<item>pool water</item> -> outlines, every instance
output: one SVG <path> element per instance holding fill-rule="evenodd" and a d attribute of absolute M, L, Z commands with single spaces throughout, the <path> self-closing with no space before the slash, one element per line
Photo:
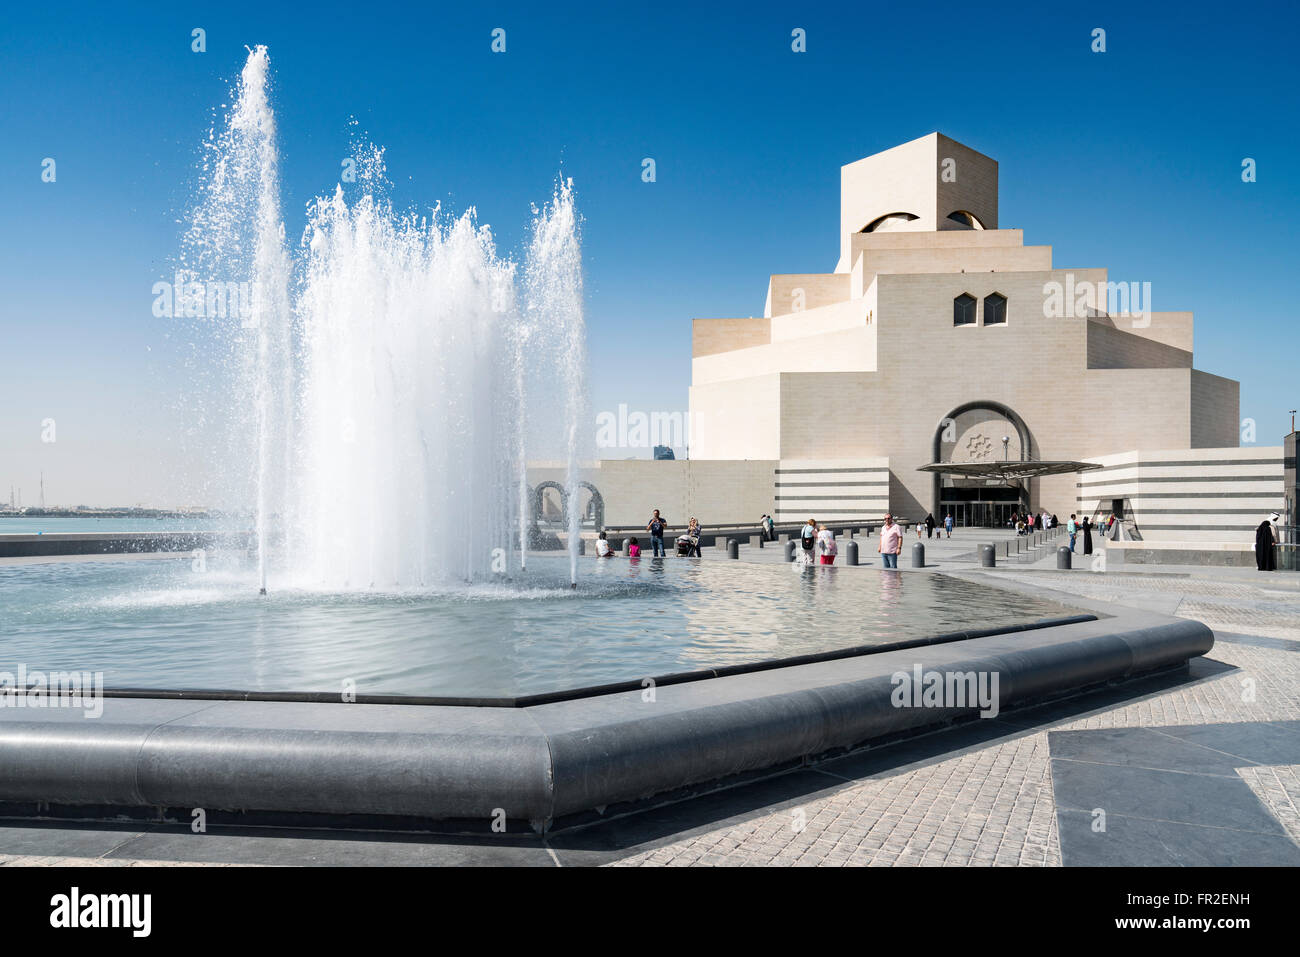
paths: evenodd
<path fill-rule="evenodd" d="M 963 629 L 1000 627 L 1078 613 L 1066 605 L 945 576 L 691 559 L 581 560 L 579 589 L 569 589 L 567 559 L 530 558 L 528 570 L 496 582 L 447 588 L 325 593 L 297 587 L 259 596 L 251 568 L 210 559 L 201 571 L 188 558 L 156 561 L 31 563 L 0 566 L 0 670 L 103 672 L 105 688 L 337 693 L 348 686 L 360 694 L 513 697 L 922 637 Z"/>

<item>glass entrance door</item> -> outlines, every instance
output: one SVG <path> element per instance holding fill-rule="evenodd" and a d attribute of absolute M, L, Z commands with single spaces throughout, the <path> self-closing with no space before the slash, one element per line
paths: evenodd
<path fill-rule="evenodd" d="M 988 487 L 948 487 L 942 489 L 940 513 L 936 516 L 942 523 L 943 515 L 952 514 L 956 527 L 981 528 L 1008 528 L 1012 514 L 1021 510 L 1019 489 L 1006 486 Z"/>

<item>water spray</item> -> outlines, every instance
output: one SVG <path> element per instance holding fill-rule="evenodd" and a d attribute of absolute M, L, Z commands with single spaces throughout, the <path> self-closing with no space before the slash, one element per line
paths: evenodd
<path fill-rule="evenodd" d="M 255 290 L 251 313 L 216 328 L 231 379 L 223 393 L 248 399 L 211 410 L 229 418 L 229 462 L 249 464 L 230 491 L 254 510 L 259 594 L 266 594 L 270 568 L 311 588 L 344 589 L 368 580 L 381 590 L 401 582 L 479 581 L 491 575 L 492 547 L 519 535 L 521 569 L 526 568 L 530 525 L 527 456 L 567 456 L 566 487 L 575 507 L 570 518 L 570 585 L 577 584 L 579 423 L 585 421 L 585 346 L 580 249 L 571 180 L 557 184 L 550 202 L 536 214 L 522 269 L 497 253 L 491 229 L 478 223 L 472 210 L 454 218 L 437 209 L 423 218 L 392 209 L 382 148 L 354 140 L 357 177 L 309 203 L 302 241 L 291 256 L 284 234 L 267 49 L 249 52 L 225 126 L 206 145 L 201 190 L 181 259 L 186 281 L 250 280 Z M 518 501 L 518 522 L 512 521 L 511 499 Z M 501 478 L 518 470 L 518 486 Z"/>

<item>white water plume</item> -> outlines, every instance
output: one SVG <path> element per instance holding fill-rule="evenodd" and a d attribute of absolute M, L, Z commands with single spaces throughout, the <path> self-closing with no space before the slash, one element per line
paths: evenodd
<path fill-rule="evenodd" d="M 582 516 L 578 492 L 578 459 L 583 450 L 577 424 L 586 420 L 585 395 L 585 341 L 580 240 L 571 179 L 558 185 L 549 204 L 535 218 L 525 273 L 526 318 L 537 331 L 540 348 L 558 358 L 553 368 L 562 399 L 563 446 L 566 458 L 566 488 L 568 503 L 568 544 L 572 582 L 576 583 L 578 538 Z"/>
<path fill-rule="evenodd" d="M 532 241 L 522 269 L 498 255 L 490 227 L 478 225 L 472 210 L 454 218 L 436 209 L 427 219 L 395 212 L 382 194 L 382 150 L 366 156 L 360 195 L 349 200 L 341 187 L 310 205 L 300 255 L 290 258 L 285 248 L 267 51 L 251 50 L 223 133 L 211 140 L 205 180 L 180 259 L 188 280 L 252 281 L 256 290 L 251 315 L 229 320 L 218 338 L 232 387 L 230 458 L 256 520 L 262 581 L 328 589 L 408 587 L 484 579 L 503 571 L 502 560 L 525 540 L 530 504 L 524 466 L 533 448 L 563 446 L 569 459 L 570 551 L 576 557 L 578 427 L 586 393 L 580 245 L 571 182 L 565 181 L 534 220 Z"/>

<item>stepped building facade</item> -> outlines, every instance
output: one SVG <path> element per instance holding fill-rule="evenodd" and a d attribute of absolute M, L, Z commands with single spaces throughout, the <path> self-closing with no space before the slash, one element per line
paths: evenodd
<path fill-rule="evenodd" d="M 1151 551 L 1165 548 L 1164 561 L 1192 544 L 1200 553 L 1252 543 L 1251 530 L 1266 512 L 1283 507 L 1282 447 L 1240 447 L 1239 383 L 1194 367 L 1192 313 L 1152 311 L 1150 283 L 1112 279 L 1105 268 L 1059 268 L 1047 245 L 1025 245 L 1022 230 L 1000 226 L 997 161 L 936 132 L 848 165 L 841 169 L 839 259 L 831 273 L 771 275 L 763 316 L 693 320 L 689 460 L 593 462 L 586 477 L 600 493 L 607 524 L 636 524 L 654 506 L 714 523 L 751 522 L 765 512 L 784 523 L 809 518 L 868 523 L 888 511 L 911 519 L 952 514 L 959 526 L 1004 525 L 1014 511 L 1105 516 L 1118 509 Z"/>

